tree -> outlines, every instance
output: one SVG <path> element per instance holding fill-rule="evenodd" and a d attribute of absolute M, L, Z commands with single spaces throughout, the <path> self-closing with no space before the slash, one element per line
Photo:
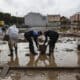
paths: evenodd
<path fill-rule="evenodd" d="M 10 25 L 11 15 L 9 13 L 5 13 L 3 19 L 4 17 L 5 24 L 6 24 Z"/>
<path fill-rule="evenodd" d="M 61 25 L 63 25 L 70 24 L 70 20 L 67 18 L 63 16 L 62 16 L 60 20 L 61 21 Z"/>
<path fill-rule="evenodd" d="M 0 20 L 4 20 L 3 19 L 4 14 L 1 12 L 0 13 Z"/>
<path fill-rule="evenodd" d="M 22 17 L 17 17 L 17 23 L 19 24 L 23 24 L 24 22 L 24 18 Z"/>
<path fill-rule="evenodd" d="M 11 16 L 10 24 L 11 23 L 12 24 L 16 24 L 17 22 L 17 18 L 15 16 Z"/>

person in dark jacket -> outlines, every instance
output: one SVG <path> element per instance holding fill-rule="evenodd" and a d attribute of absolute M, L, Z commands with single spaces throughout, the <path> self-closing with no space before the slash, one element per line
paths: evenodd
<path fill-rule="evenodd" d="M 36 32 L 32 30 L 31 31 L 25 32 L 24 35 L 25 39 L 29 42 L 29 46 L 30 52 L 34 55 L 36 55 L 37 54 L 34 49 L 33 39 L 37 47 L 38 47 L 37 39 L 40 33 L 38 32 Z"/>
<path fill-rule="evenodd" d="M 49 55 L 50 57 L 51 53 L 53 53 L 55 46 L 56 41 L 57 42 L 59 35 L 56 31 L 50 30 L 46 31 L 45 30 L 44 34 L 46 38 L 45 43 L 45 45 L 48 40 L 49 47 Z M 49 42 L 48 39 L 48 37 L 49 38 Z"/>

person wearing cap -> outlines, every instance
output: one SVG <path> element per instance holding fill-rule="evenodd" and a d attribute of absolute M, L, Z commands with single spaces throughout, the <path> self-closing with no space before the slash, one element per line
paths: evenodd
<path fill-rule="evenodd" d="M 15 49 L 15 53 L 17 56 L 17 47 L 18 37 L 19 31 L 15 24 L 13 24 L 13 25 L 9 27 L 6 34 L 9 35 L 8 46 L 9 44 L 10 54 L 7 56 L 13 56 L 13 46 Z"/>
<path fill-rule="evenodd" d="M 56 41 L 57 42 L 59 35 L 56 31 L 50 30 L 48 30 L 44 32 L 45 38 L 46 36 L 45 45 L 47 43 L 48 46 L 49 44 L 49 55 L 50 57 L 51 53 L 53 53 L 55 46 Z"/>

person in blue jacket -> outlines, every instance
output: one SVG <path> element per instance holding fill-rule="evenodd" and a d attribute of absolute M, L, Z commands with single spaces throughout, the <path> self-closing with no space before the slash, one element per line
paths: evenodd
<path fill-rule="evenodd" d="M 35 43 L 35 44 L 37 47 L 38 49 L 38 46 L 37 39 L 40 34 L 40 32 L 31 30 L 32 31 L 25 32 L 24 35 L 25 39 L 29 42 L 29 49 L 32 54 L 35 55 L 37 54 L 34 49 L 33 39 Z"/>

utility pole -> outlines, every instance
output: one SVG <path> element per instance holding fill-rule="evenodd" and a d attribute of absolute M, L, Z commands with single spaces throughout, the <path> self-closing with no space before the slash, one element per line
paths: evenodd
<path fill-rule="evenodd" d="M 16 24 L 18 27 L 18 16 L 17 18 L 18 14 L 16 10 Z"/>

